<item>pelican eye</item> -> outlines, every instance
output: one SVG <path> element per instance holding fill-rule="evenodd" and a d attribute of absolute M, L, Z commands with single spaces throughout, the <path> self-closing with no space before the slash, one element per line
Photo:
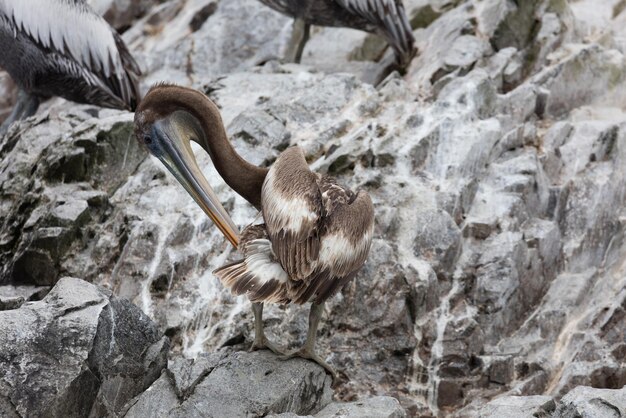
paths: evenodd
<path fill-rule="evenodd" d="M 149 135 L 145 135 L 144 138 L 144 142 L 148 145 L 150 145 L 152 143 L 152 139 Z"/>

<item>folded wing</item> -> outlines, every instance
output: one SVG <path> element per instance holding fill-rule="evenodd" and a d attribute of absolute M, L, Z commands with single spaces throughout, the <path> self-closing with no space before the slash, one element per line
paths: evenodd
<path fill-rule="evenodd" d="M 407 62 L 414 56 L 414 43 L 415 41 L 410 24 L 401 0 L 334 0 L 341 6 L 352 13 L 365 19 L 381 29 L 390 44 L 394 49 L 399 57 Z"/>
<path fill-rule="evenodd" d="M 101 84 L 103 88 L 115 95 L 119 102 L 117 107 L 134 109 L 139 95 L 136 78 L 142 73 L 118 33 L 114 30 L 82 0 L 0 0 L 0 18 L 6 19 L 16 32 L 21 32 L 27 36 L 42 49 L 72 61 L 85 72 L 91 73 L 96 76 L 85 77 L 88 82 L 93 85 Z M 66 66 L 72 66 L 65 61 Z"/>
<path fill-rule="evenodd" d="M 292 147 L 284 151 L 270 169 L 263 185 L 262 196 L 262 208 L 269 238 L 272 243 L 274 253 L 291 280 L 303 280 L 313 272 L 319 254 L 320 242 L 320 224 L 323 214 L 321 193 L 318 186 L 318 175 L 310 171 L 301 149 L 297 147 Z"/>

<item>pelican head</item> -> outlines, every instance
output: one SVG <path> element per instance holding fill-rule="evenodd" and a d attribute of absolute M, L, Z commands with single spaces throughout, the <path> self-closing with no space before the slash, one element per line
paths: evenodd
<path fill-rule="evenodd" d="M 136 138 L 148 151 L 162 162 L 216 225 L 233 246 L 237 247 L 239 240 L 238 229 L 235 225 L 201 171 L 191 147 L 191 141 L 195 141 L 206 149 L 207 133 L 196 116 L 189 109 L 194 103 L 177 103 L 175 88 L 180 88 L 176 86 L 159 85 L 151 89 L 141 102 L 136 111 L 134 120 Z"/>

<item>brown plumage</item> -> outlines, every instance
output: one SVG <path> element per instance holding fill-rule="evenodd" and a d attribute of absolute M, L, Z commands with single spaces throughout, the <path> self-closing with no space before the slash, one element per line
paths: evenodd
<path fill-rule="evenodd" d="M 264 336 L 261 319 L 263 302 L 302 304 L 312 300 L 309 333 L 303 349 L 293 354 L 315 360 L 335 375 L 333 370 L 314 352 L 315 335 L 324 302 L 353 278 L 365 262 L 370 248 L 374 225 L 374 209 L 369 195 L 363 191 L 355 193 L 339 185 L 332 177 L 310 171 L 301 148 L 293 147 L 283 152 L 269 170 L 249 164 L 236 153 L 228 140 L 217 108 L 205 95 L 190 89 L 168 85 L 158 85 L 150 90 L 140 105 L 135 116 L 135 133 L 138 139 L 153 154 L 162 161 L 206 212 L 230 241 L 241 250 L 244 258 L 215 270 L 216 276 L 236 294 L 245 294 L 252 301 L 255 314 L 255 338 L 253 348 L 267 348 L 278 351 Z M 189 145 L 191 140 L 199 143 L 209 154 L 219 173 L 236 192 L 262 211 L 265 224 L 248 226 L 240 235 L 197 166 Z"/>
<path fill-rule="evenodd" d="M 331 297 L 349 281 L 365 262 L 371 242 L 374 223 L 373 206 L 368 194 L 362 191 L 356 194 L 338 184 L 332 177 L 319 175 L 310 171 L 300 148 L 294 147 L 288 149 L 281 154 L 266 176 L 262 189 L 263 225 L 251 225 L 243 231 L 240 243 L 244 258 L 221 268 L 213 273 L 236 294 L 247 294 L 252 302 L 273 302 L 302 304 L 307 302 L 322 303 Z M 268 270 L 279 271 L 270 276 L 265 275 Z"/>

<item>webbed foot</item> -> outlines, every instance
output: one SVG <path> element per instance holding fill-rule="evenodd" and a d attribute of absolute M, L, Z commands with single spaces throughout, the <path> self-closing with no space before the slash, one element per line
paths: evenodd
<path fill-rule="evenodd" d="M 269 341 L 264 335 L 260 337 L 256 337 L 248 351 L 251 352 L 264 349 L 267 349 L 279 356 L 284 356 L 285 352 L 276 345 L 270 341 Z"/>

